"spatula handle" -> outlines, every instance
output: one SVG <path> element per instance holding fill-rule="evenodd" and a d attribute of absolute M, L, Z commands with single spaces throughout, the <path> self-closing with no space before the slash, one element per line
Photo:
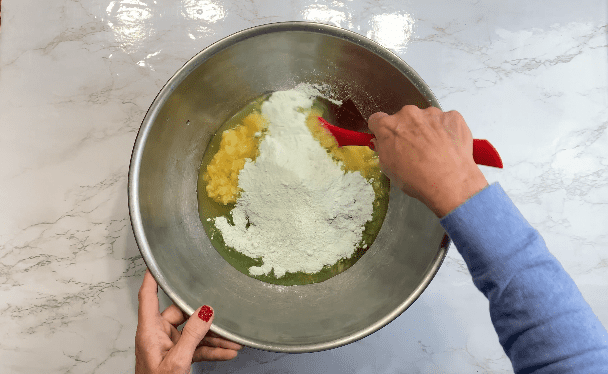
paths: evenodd
<path fill-rule="evenodd" d="M 473 158 L 476 164 L 494 167 L 499 168 L 503 168 L 503 164 L 501 159 L 497 151 L 488 140 L 482 139 L 473 139 Z"/>
<path fill-rule="evenodd" d="M 499 168 L 503 168 L 503 164 L 501 158 L 496 150 L 488 140 L 482 139 L 473 139 L 473 159 L 476 164 Z M 366 144 L 360 144 L 368 146 L 371 149 L 375 151 L 374 146 L 371 140 L 376 137 L 372 134 L 364 134 L 367 135 L 365 140 Z"/>
<path fill-rule="evenodd" d="M 476 164 L 499 168 L 503 168 L 503 164 L 501 159 L 497 151 L 488 140 L 482 139 L 473 139 L 473 159 Z M 362 145 L 366 145 L 371 149 L 375 151 L 374 146 L 370 139 L 376 138 L 371 134 L 366 134 L 364 135 L 371 135 L 365 139 L 366 144 L 359 144 Z"/>

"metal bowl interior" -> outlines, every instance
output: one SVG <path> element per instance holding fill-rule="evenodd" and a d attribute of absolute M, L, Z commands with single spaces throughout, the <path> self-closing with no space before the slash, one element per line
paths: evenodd
<path fill-rule="evenodd" d="M 409 103 L 423 108 L 440 105 L 422 79 L 397 56 L 365 37 L 337 27 L 309 22 L 286 22 L 259 26 L 238 32 L 210 46 L 191 59 L 167 82 L 153 102 L 144 119 L 133 150 L 129 175 L 129 207 L 134 233 L 144 260 L 162 289 L 188 315 L 203 304 L 211 305 L 217 313 L 211 331 L 243 345 L 276 352 L 314 352 L 344 345 L 369 335 L 395 319 L 415 301 L 434 277 L 446 254 L 449 241 L 436 216 L 422 203 L 392 187 L 387 216 L 374 244 L 352 268 L 322 283 L 287 287 L 268 284 L 249 277 L 236 270 L 219 255 L 208 238 L 199 219 L 196 188 L 200 164 L 207 145 L 221 124 L 254 98 L 266 92 L 294 88 L 298 83 L 327 84 L 332 92 L 324 92 L 337 99 L 352 98 L 366 118 L 376 111 L 394 113 Z"/>

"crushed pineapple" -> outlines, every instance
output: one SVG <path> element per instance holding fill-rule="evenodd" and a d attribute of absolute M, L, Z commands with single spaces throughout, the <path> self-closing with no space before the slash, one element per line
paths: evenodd
<path fill-rule="evenodd" d="M 258 112 L 254 112 L 242 120 L 242 124 L 232 129 L 223 132 L 219 150 L 210 162 L 204 175 L 204 179 L 207 183 L 206 189 L 208 196 L 215 201 L 225 205 L 231 203 L 235 203 L 238 195 L 238 175 L 248 159 L 255 159 L 258 154 L 258 146 L 260 137 L 255 135 L 266 129 L 268 124 L 264 117 Z"/>

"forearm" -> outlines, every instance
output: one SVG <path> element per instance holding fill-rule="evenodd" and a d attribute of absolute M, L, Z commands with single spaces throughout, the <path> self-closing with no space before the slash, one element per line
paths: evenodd
<path fill-rule="evenodd" d="M 591 371 L 600 368 L 608 370 L 608 334 L 583 298 L 576 285 L 557 260 L 548 250 L 541 236 L 524 218 L 499 186 L 495 185 L 492 189 L 485 189 L 443 218 L 441 222 L 466 262 L 475 285 L 489 300 L 491 317 L 501 345 L 512 362 L 515 372 L 556 373 Z"/>

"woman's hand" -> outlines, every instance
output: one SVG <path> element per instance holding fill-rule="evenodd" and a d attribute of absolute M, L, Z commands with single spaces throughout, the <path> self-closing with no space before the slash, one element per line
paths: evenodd
<path fill-rule="evenodd" d="M 135 338 L 136 374 L 190 374 L 191 363 L 202 361 L 225 361 L 235 358 L 242 346 L 222 338 L 209 330 L 213 320 L 213 310 L 206 306 L 198 308 L 189 319 L 174 303 L 159 314 L 158 285 L 148 269 L 138 295 L 139 303 L 137 332 Z M 186 324 L 181 332 L 176 328 L 187 320 Z"/>
<path fill-rule="evenodd" d="M 380 165 L 384 173 L 408 195 L 421 201 L 440 218 L 446 215 L 489 184 L 473 159 L 473 140 L 471 132 L 462 116 L 456 111 L 444 112 L 434 107 L 423 109 L 408 104 L 392 116 L 380 111 L 371 115 L 368 122 L 368 127 L 375 134 L 374 145 L 379 157 Z"/>

